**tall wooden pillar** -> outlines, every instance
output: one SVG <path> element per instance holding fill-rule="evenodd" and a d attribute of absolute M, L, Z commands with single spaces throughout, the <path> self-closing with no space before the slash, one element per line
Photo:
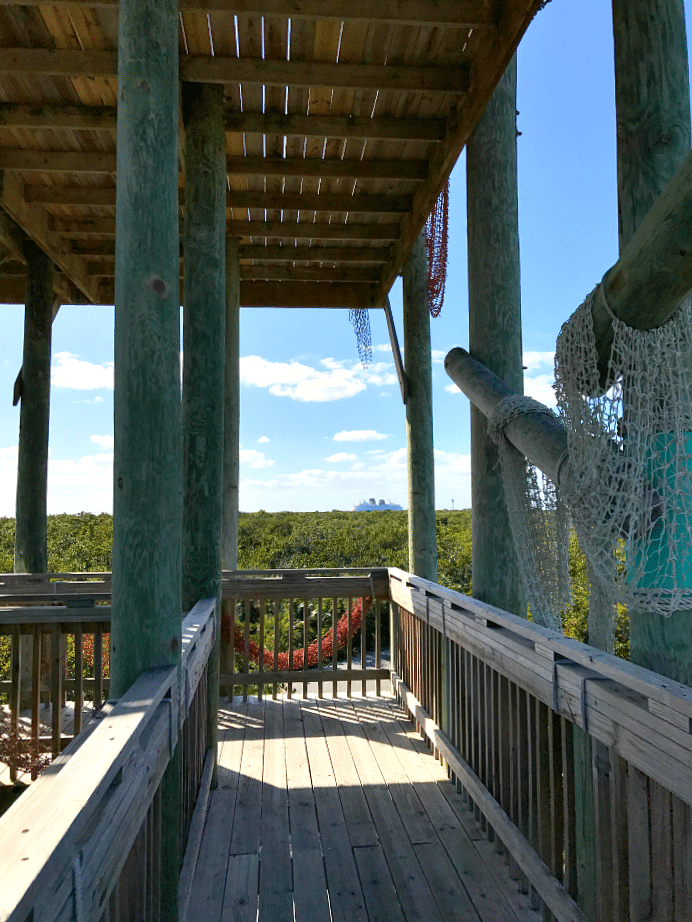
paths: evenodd
<path fill-rule="evenodd" d="M 155 3 L 121 0 L 119 6 L 115 329 L 113 585 L 112 589 L 111 694 L 119 698 L 146 668 L 179 664 L 181 643 L 181 576 L 182 469 L 179 348 L 180 287 L 178 201 L 178 5 L 176 0 L 159 0 Z M 161 861 L 162 919 L 177 920 L 178 876 L 180 861 L 180 762 L 177 747 L 163 781 Z"/>
<path fill-rule="evenodd" d="M 184 487 L 182 592 L 184 609 L 188 610 L 201 598 L 215 598 L 217 602 L 217 625 L 220 620 L 223 509 L 224 424 L 225 282 L 225 256 L 226 174 L 223 92 L 222 85 L 183 84 L 182 95 L 185 142 L 186 181 L 184 257 L 183 412 L 183 445 Z M 208 662 L 208 745 L 216 750 L 218 734 L 220 630 L 216 630 L 216 646 Z"/>
<path fill-rule="evenodd" d="M 47 481 L 50 393 L 51 338 L 53 314 L 53 287 L 54 267 L 51 259 L 31 240 L 25 246 L 27 273 L 20 420 L 16 501 L 15 572 L 44 573 L 47 569 Z"/>
<path fill-rule="evenodd" d="M 226 242 L 226 300 L 225 353 L 224 415 L 223 511 L 222 565 L 224 570 L 236 570 L 238 563 L 239 469 L 240 378 L 239 363 L 239 305 L 240 301 L 239 280 L 239 248 L 237 238 L 227 237 Z"/>
<path fill-rule="evenodd" d="M 518 216 L 516 120 L 516 59 L 512 59 L 467 145 L 467 218 L 468 234 L 469 352 L 517 392 L 523 392 L 520 274 Z M 487 418 L 471 405 L 472 539 L 472 589 L 474 597 L 518 615 L 526 616 L 519 566 L 508 516 L 497 447 L 487 435 Z"/>
<path fill-rule="evenodd" d="M 434 476 L 432 399 L 432 370 L 427 260 L 425 238 L 420 234 L 403 268 L 404 338 L 404 361 L 408 383 L 408 396 L 406 410 L 408 485 L 409 571 L 431 581 L 437 581 L 437 563 Z"/>
<path fill-rule="evenodd" d="M 224 407 L 225 295 L 225 221 L 226 199 L 225 144 L 223 113 L 223 87 L 219 85 L 183 84 L 183 113 L 186 137 L 186 190 L 184 254 L 183 415 L 184 499 L 183 534 L 183 606 L 187 611 L 201 598 L 218 597 L 220 590 L 222 521 L 223 517 Z"/>
<path fill-rule="evenodd" d="M 690 102 L 688 57 L 683 0 L 613 0 L 618 155 L 618 193 L 620 248 L 623 249 L 690 150 Z M 692 633 L 689 628 L 692 611 L 678 611 L 668 618 L 642 611 L 630 610 L 630 640 L 632 661 L 686 684 L 692 684 Z"/>

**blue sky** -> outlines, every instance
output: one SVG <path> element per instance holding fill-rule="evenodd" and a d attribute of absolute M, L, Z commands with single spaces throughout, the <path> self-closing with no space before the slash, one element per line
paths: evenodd
<path fill-rule="evenodd" d="M 544 402 L 552 402 L 552 356 L 559 328 L 617 258 L 617 209 L 612 24 L 609 0 L 552 0 L 530 27 L 518 56 L 519 201 L 526 392 Z M 361 368 L 347 311 L 241 310 L 241 511 L 316 510 L 349 509 L 369 496 L 406 505 L 405 419 L 382 312 L 370 311 L 374 360 L 367 370 Z M 63 306 L 54 323 L 48 512 L 112 511 L 113 355 L 113 308 Z M 443 369 L 443 357 L 454 345 L 468 346 L 465 204 L 465 164 L 463 154 L 452 175 L 447 290 L 442 316 L 431 321 L 437 508 L 470 506 L 469 403 L 450 382 Z M 0 515 L 14 515 L 16 451 L 19 414 L 11 405 L 12 385 L 21 362 L 23 308 L 3 307 L 3 343 L 0 365 Z M 398 333 L 402 336 L 401 284 L 396 285 L 391 300 Z M 685 0 L 689 34 L 692 0 Z"/>

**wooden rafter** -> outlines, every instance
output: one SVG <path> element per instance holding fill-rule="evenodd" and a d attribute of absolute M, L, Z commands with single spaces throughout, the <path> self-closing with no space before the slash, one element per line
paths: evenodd
<path fill-rule="evenodd" d="M 397 24 L 410 24 L 423 23 L 429 26 L 453 26 L 461 28 L 489 29 L 494 27 L 496 18 L 493 4 L 482 0 L 356 0 L 330 0 L 328 11 L 330 18 L 349 20 L 369 20 Z M 326 10 L 323 0 L 226 0 L 181 0 L 180 10 L 201 10 L 207 12 L 222 12 L 296 18 L 324 18 Z M 91 8 L 117 8 L 118 0 L 31 0 L 26 6 L 60 6 L 66 4 Z M 0 6 L 15 5 L 15 0 L 0 0 Z"/>
<path fill-rule="evenodd" d="M 300 194 L 283 193 L 275 195 L 263 192 L 239 192 L 232 190 L 227 193 L 227 208 L 282 209 L 333 212 L 376 213 L 402 213 L 410 210 L 412 197 L 408 195 L 378 196 L 374 195 Z M 51 185 L 25 185 L 24 193 L 26 202 L 96 207 L 114 207 L 116 203 L 116 188 Z M 185 190 L 181 189 L 179 193 L 181 205 L 185 200 Z"/>
<path fill-rule="evenodd" d="M 240 113 L 229 108 L 226 114 L 226 131 L 230 134 L 274 134 L 282 136 L 299 136 L 399 140 L 444 141 L 446 120 L 439 118 L 351 117 L 247 112 Z M 117 113 L 115 107 L 64 105 L 35 105 L 0 103 L 0 126 L 48 129 L 65 128 L 76 130 L 104 130 L 115 131 L 117 127 Z"/>
<path fill-rule="evenodd" d="M 228 221 L 226 229 L 227 235 L 241 238 L 254 237 L 286 238 L 290 239 L 359 240 L 394 240 L 399 234 L 399 224 L 334 224 L 303 222 L 254 222 Z M 88 217 L 78 218 L 55 216 L 50 215 L 48 219 L 49 230 L 69 238 L 92 237 L 114 237 L 116 232 L 116 222 L 114 218 Z"/>
<path fill-rule="evenodd" d="M 469 71 L 467 66 L 459 65 L 454 68 L 427 66 L 372 65 L 247 59 L 204 55 L 182 55 L 180 62 L 180 79 L 190 82 L 219 83 L 227 84 L 248 83 L 276 86 L 323 87 L 361 89 L 421 90 L 427 92 L 464 93 L 469 87 Z M 31 74 L 62 76 L 117 77 L 117 54 L 113 51 L 87 49 L 3 48 L 0 57 L 0 73 Z"/>

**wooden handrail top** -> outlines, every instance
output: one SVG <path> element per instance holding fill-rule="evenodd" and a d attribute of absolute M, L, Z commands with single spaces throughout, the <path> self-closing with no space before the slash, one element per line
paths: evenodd
<path fill-rule="evenodd" d="M 389 597 L 389 582 L 387 569 L 383 567 L 373 568 L 350 568 L 287 570 L 224 571 L 222 579 L 222 590 L 224 599 L 270 599 L 283 598 L 310 599 L 340 597 L 369 597 L 385 599 Z"/>
<path fill-rule="evenodd" d="M 42 633 L 50 633 L 54 626 L 60 625 L 63 633 L 73 633 L 75 626 L 81 625 L 84 631 L 89 633 L 88 627 L 106 631 L 110 631 L 111 605 L 93 605 L 86 607 L 50 606 L 32 606 L 7 608 L 0 608 L 0 635 L 10 635 L 17 626 L 21 633 L 30 633 L 35 625 L 40 626 Z"/>

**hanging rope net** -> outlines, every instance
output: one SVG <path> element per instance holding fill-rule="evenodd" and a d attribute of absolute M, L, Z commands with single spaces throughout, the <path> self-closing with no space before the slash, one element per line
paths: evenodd
<path fill-rule="evenodd" d="M 562 613 L 571 600 L 569 572 L 569 525 L 567 513 L 556 485 L 520 453 L 505 437 L 505 428 L 512 420 L 527 413 L 553 416 L 550 410 L 533 399 L 515 394 L 500 401 L 488 421 L 488 434 L 498 447 L 507 509 L 523 582 L 531 614 L 537 624 L 562 632 Z"/>
<path fill-rule="evenodd" d="M 372 355 L 371 332 L 368 309 L 349 309 L 349 319 L 353 326 L 356 335 L 358 352 L 361 363 L 364 368 L 370 366 Z"/>
<path fill-rule="evenodd" d="M 351 609 L 350 626 L 348 612 L 343 615 L 336 625 L 336 649 L 341 650 L 361 626 L 371 607 L 371 600 L 366 598 L 364 607 L 362 600 L 357 600 Z M 278 671 L 299 670 L 317 666 L 319 661 L 319 642 L 316 638 L 309 646 L 307 653 L 307 666 L 305 662 L 305 650 L 301 648 L 292 651 L 292 664 L 289 665 L 289 652 L 278 653 L 277 664 Z M 265 647 L 261 649 L 257 643 L 251 640 L 248 645 L 248 655 L 250 660 L 259 665 L 261 660 L 264 670 L 273 670 L 275 666 L 275 655 L 273 650 L 269 650 Z M 334 651 L 333 629 L 329 629 L 322 638 L 322 660 L 331 658 Z M 236 625 L 233 640 L 234 650 L 242 656 L 245 652 L 245 639 L 242 625 Z M 223 615 L 221 635 L 224 642 L 231 642 L 231 629 L 230 617 Z"/>
<path fill-rule="evenodd" d="M 431 317 L 438 317 L 443 306 L 445 290 L 448 260 L 448 224 L 449 202 L 449 178 L 437 199 L 436 204 L 426 220 L 425 229 L 428 269 L 429 309 Z"/>
<path fill-rule="evenodd" d="M 562 328 L 556 350 L 556 387 L 561 416 L 567 430 L 569 461 L 559 482 L 591 572 L 606 602 L 606 617 L 612 619 L 614 602 L 666 616 L 692 606 L 692 308 L 688 298 L 671 320 L 659 328 L 645 332 L 629 328 L 611 313 L 601 283 Z M 607 378 L 611 385 L 604 394 L 600 381 L 591 307 L 598 300 L 611 317 L 614 333 Z"/>

